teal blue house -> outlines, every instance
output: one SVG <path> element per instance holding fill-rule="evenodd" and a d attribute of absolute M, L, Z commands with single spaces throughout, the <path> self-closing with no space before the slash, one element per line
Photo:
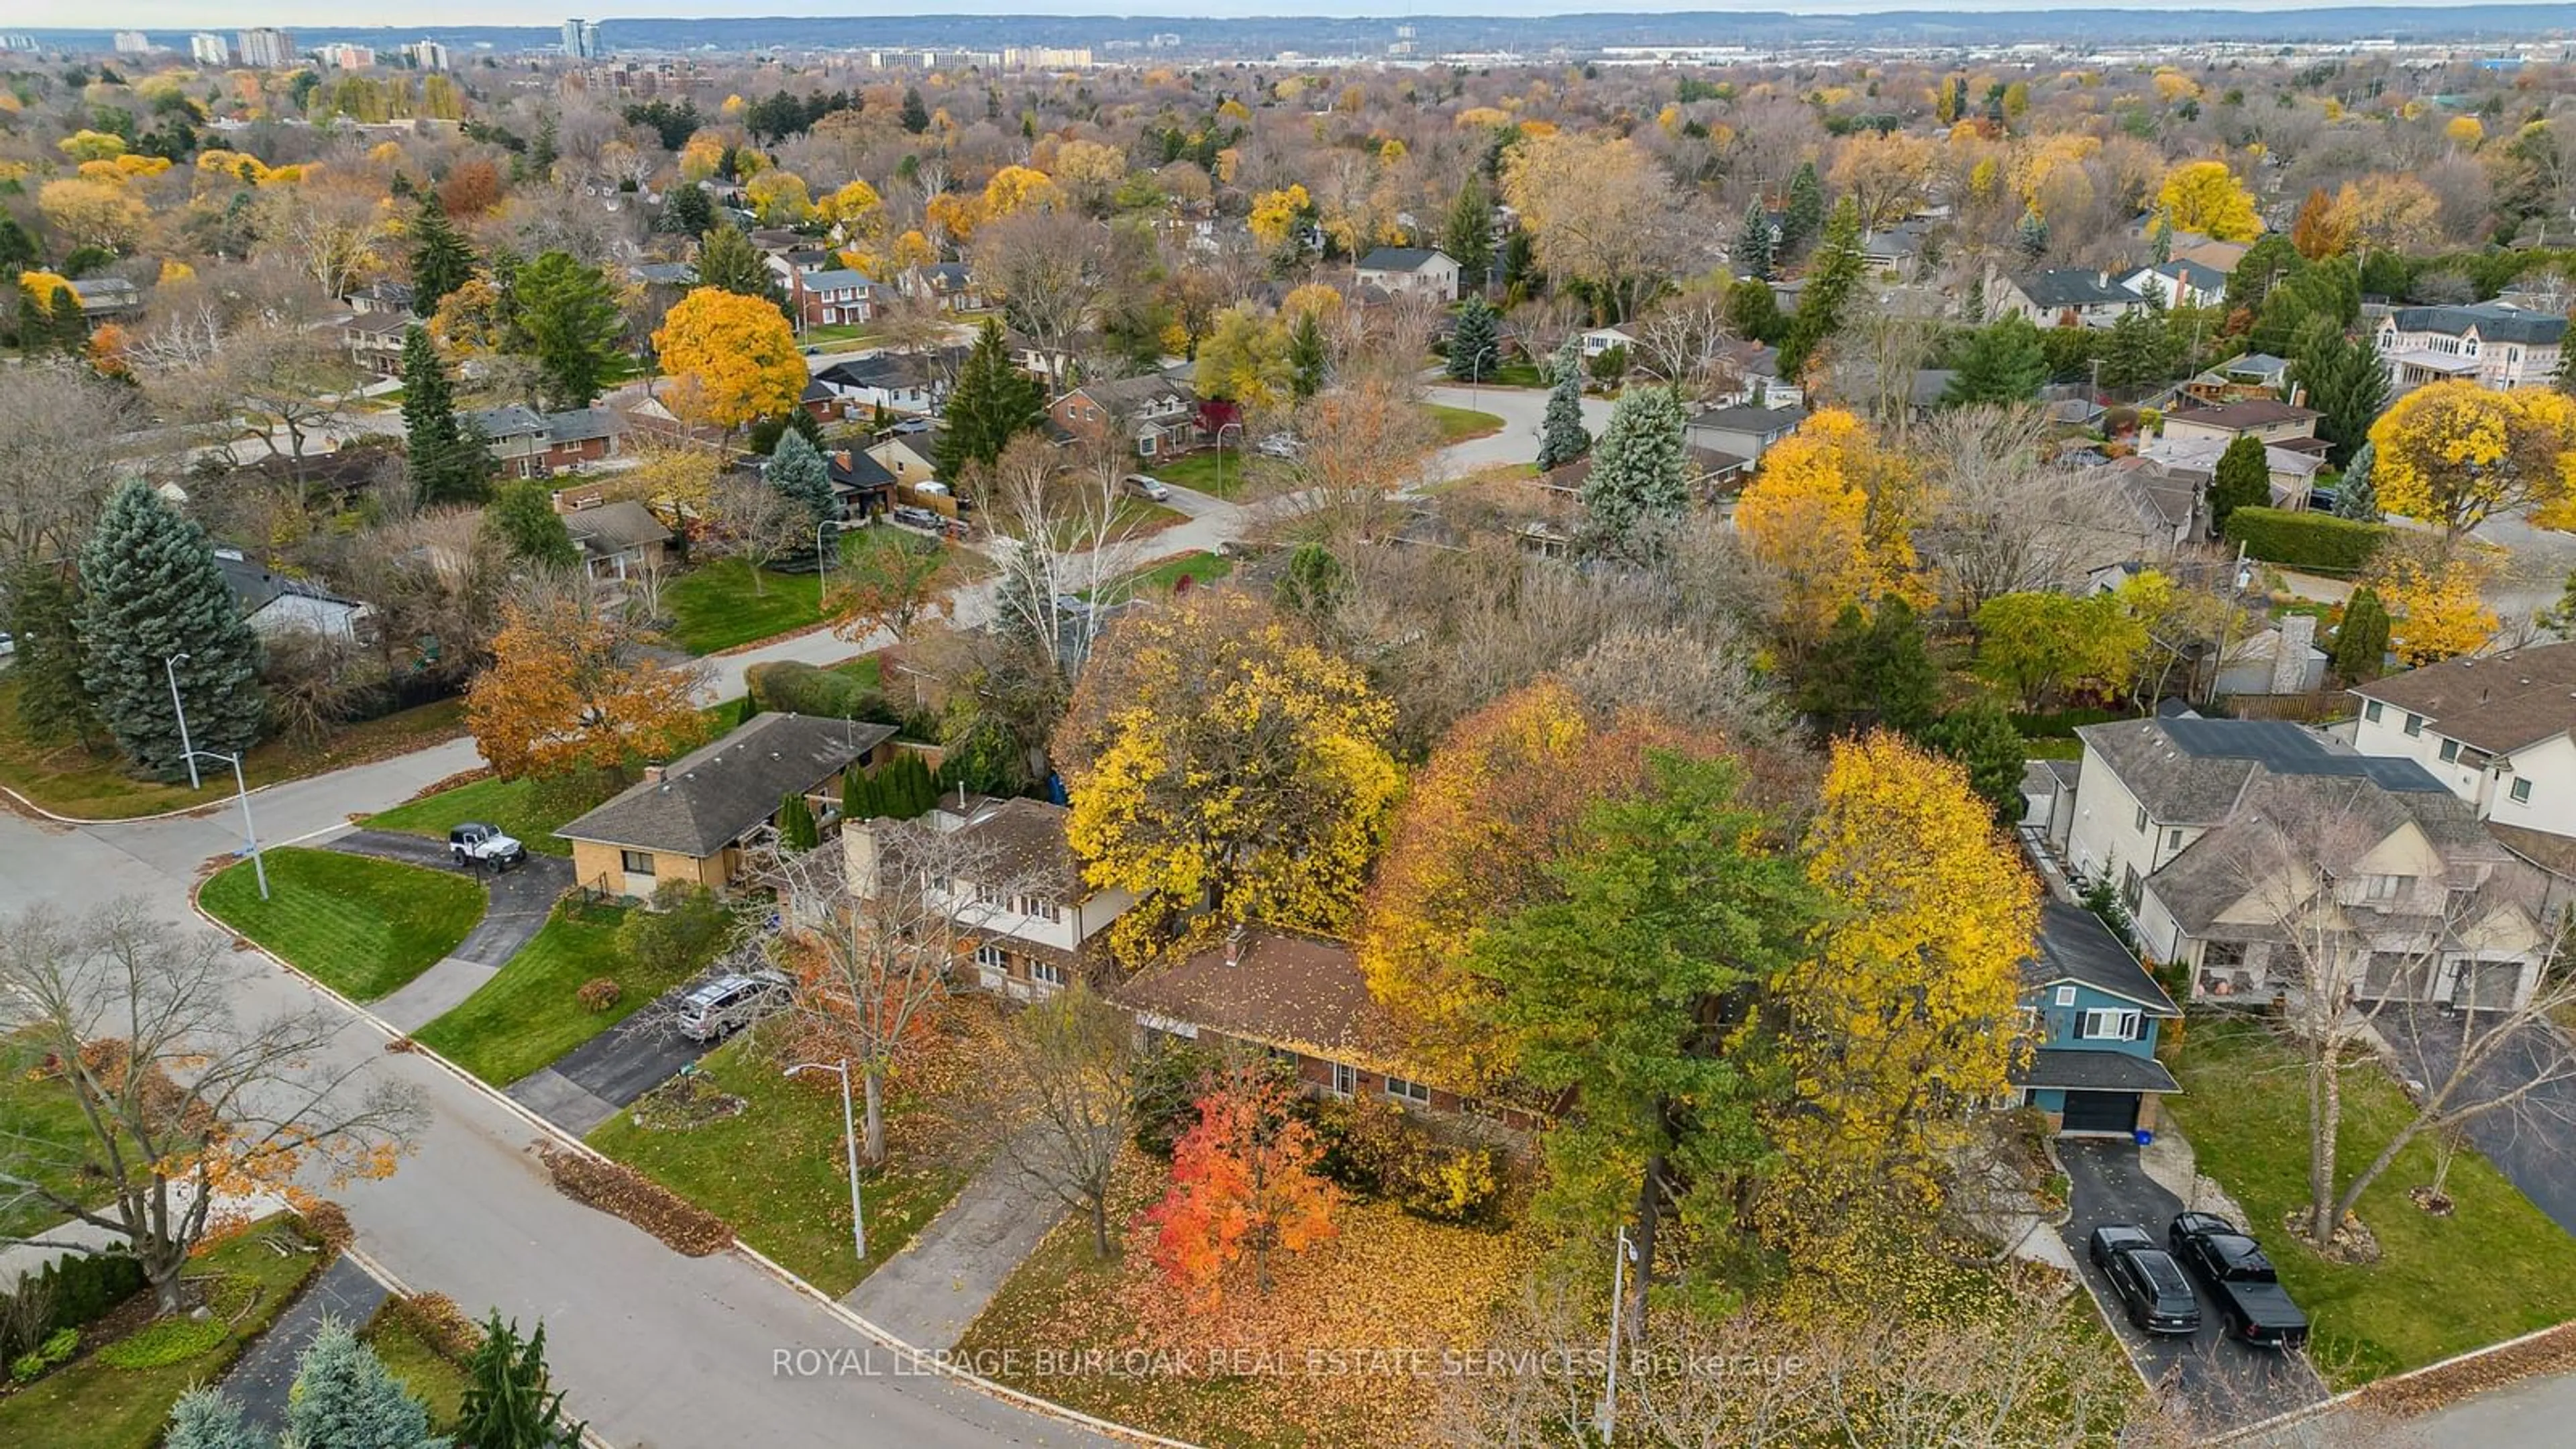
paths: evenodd
<path fill-rule="evenodd" d="M 2040 1109 L 2059 1133 L 2121 1135 L 2155 1125 L 2156 1098 L 2180 1090 L 2177 1082 L 2154 1054 L 2161 1021 L 2181 1016 L 2173 1000 L 2100 920 L 2076 905 L 2053 900 L 2044 904 L 2036 953 L 2022 964 L 2022 1010 L 2037 1039 L 2010 1073 L 2021 1104 Z"/>

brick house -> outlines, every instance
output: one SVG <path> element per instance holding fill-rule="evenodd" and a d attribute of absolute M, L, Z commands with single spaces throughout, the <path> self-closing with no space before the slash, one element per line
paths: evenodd
<path fill-rule="evenodd" d="M 462 418 L 484 438 L 496 462 L 512 477 L 534 478 L 613 456 L 622 427 L 616 413 L 602 407 L 541 414 L 518 403 L 501 407 L 467 412 Z"/>
<path fill-rule="evenodd" d="M 373 377 L 397 377 L 402 369 L 402 356 L 407 330 L 417 320 L 404 313 L 382 311 L 355 314 L 341 325 L 341 340 L 353 363 Z"/>
<path fill-rule="evenodd" d="M 1202 421 L 1202 402 L 1190 384 L 1158 372 L 1139 376 L 1086 383 L 1056 399 L 1048 409 L 1055 424 L 1067 433 L 1097 440 L 1115 428 L 1123 430 L 1140 457 L 1157 457 L 1186 452 L 1203 445 L 1209 437 Z"/>
<path fill-rule="evenodd" d="M 1065 835 L 1066 807 L 1035 799 L 968 797 L 953 806 L 944 801 L 934 812 L 934 824 L 956 842 L 981 879 L 956 874 L 930 883 L 928 897 L 962 930 L 976 985 L 990 994 L 1031 1001 L 1053 994 L 1085 970 L 1098 935 L 1135 904 L 1131 894 L 1121 889 L 1094 890 L 1085 885 Z M 851 821 L 842 827 L 848 881 L 870 880 L 876 840 L 868 825 Z"/>

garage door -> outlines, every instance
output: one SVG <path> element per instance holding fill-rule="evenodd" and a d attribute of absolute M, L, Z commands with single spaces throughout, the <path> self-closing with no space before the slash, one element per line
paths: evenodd
<path fill-rule="evenodd" d="M 2454 1007 L 2467 1010 L 2511 1010 L 2514 1005 L 2521 972 L 2519 962 L 2472 962 L 2463 964 L 2455 988 Z"/>
<path fill-rule="evenodd" d="M 2136 1126 L 2139 1104 L 2138 1093 L 2070 1091 L 2066 1094 L 2062 1130 L 2072 1132 L 2129 1132 Z"/>

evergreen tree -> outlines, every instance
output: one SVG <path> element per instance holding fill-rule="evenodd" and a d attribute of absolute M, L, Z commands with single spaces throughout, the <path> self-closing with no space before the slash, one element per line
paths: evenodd
<path fill-rule="evenodd" d="M 729 220 L 706 232 L 698 245 L 694 266 L 700 286 L 771 301 L 792 324 L 796 322 L 781 284 L 760 252 Z"/>
<path fill-rule="evenodd" d="M 287 1431 L 290 1442 L 318 1449 L 445 1449 L 450 1441 L 430 1434 L 427 1407 L 411 1396 L 374 1353 L 346 1325 L 328 1317 L 300 1360 L 288 1401 Z"/>
<path fill-rule="evenodd" d="M 909 87 L 905 92 L 901 106 L 900 123 L 906 131 L 914 135 L 922 135 L 929 129 L 930 115 L 918 87 Z"/>
<path fill-rule="evenodd" d="M 800 436 L 819 451 L 825 448 L 827 441 L 823 430 L 810 413 L 800 406 L 782 414 L 757 419 L 745 432 L 746 446 L 750 452 L 766 456 L 775 452 L 780 441 L 791 432 Z M 883 427 L 883 419 L 879 419 L 878 426 Z"/>
<path fill-rule="evenodd" d="M 2273 231 L 2255 240 L 2230 273 L 2223 306 L 2230 313 L 2240 309 L 2260 312 L 2273 288 L 2304 270 L 2309 263 L 2285 234 Z"/>
<path fill-rule="evenodd" d="M 453 386 L 424 326 L 415 324 L 407 328 L 402 357 L 403 398 L 402 402 L 408 470 L 415 498 L 421 507 L 477 501 L 486 495 L 493 462 L 481 437 L 459 420 L 454 407 Z"/>
<path fill-rule="evenodd" d="M 472 277 L 476 260 L 472 248 L 456 230 L 435 195 L 422 199 L 415 217 L 410 258 L 414 313 L 426 317 L 435 312 L 440 302 Z"/>
<path fill-rule="evenodd" d="M 2331 466 L 2347 468 L 2357 450 L 2366 444 L 2369 428 L 2387 401 L 2388 378 L 2374 337 L 2365 331 L 2357 340 L 2331 320 L 2317 316 L 2300 329 L 2291 357 L 2291 379 L 2306 390 L 2306 405 L 2320 412 L 2315 434 L 2329 444 L 2327 459 Z"/>
<path fill-rule="evenodd" d="M 2239 507 L 2261 507 L 2270 505 L 2270 474 L 2264 442 L 2248 433 L 2233 439 L 2218 459 L 2209 493 L 2212 528 L 2223 532 L 2228 517 Z"/>
<path fill-rule="evenodd" d="M 2375 445 L 2365 440 L 2354 452 L 2337 485 L 2334 513 L 2337 517 L 2366 522 L 2378 522 L 2380 517 L 2373 478 L 2375 463 Z"/>
<path fill-rule="evenodd" d="M 1803 162 L 1791 181 L 1783 211 L 1775 256 L 1777 262 L 1796 261 L 1815 242 L 1826 220 L 1826 206 L 1822 187 L 1814 162 Z"/>
<path fill-rule="evenodd" d="M 1686 413 L 1676 392 L 1667 386 L 1632 387 L 1620 397 L 1595 448 L 1581 496 L 1592 527 L 1617 549 L 1629 550 L 1648 540 L 1644 536 L 1664 522 L 1679 516 L 1687 505 L 1685 466 Z"/>
<path fill-rule="evenodd" d="M 995 461 L 1013 437 L 1045 425 L 1043 386 L 1017 369 L 1008 356 L 999 324 L 988 317 L 962 366 L 950 396 L 935 458 L 939 476 L 954 488 L 973 471 Z"/>
<path fill-rule="evenodd" d="M 1929 656 L 1922 623 L 1903 598 L 1889 597 L 1868 613 L 1856 604 L 1845 606 L 1802 670 L 1799 706 L 1825 734 L 1848 734 L 1881 724 L 1911 736 L 1933 720 L 1940 674 Z"/>
<path fill-rule="evenodd" d="M 2161 266 L 2171 262 L 2174 230 L 2169 213 L 2160 212 L 2150 227 L 2152 235 L 2152 256 L 2155 264 Z"/>
<path fill-rule="evenodd" d="M 164 1449 L 275 1449 L 276 1439 L 262 1435 L 247 1423 L 240 1408 L 226 1395 L 213 1387 L 197 1386 L 182 1394 L 174 1406 L 162 1443 Z"/>
<path fill-rule="evenodd" d="M 577 1449 L 584 1425 L 564 1422 L 561 1392 L 548 1393 L 550 1376 L 545 1363 L 545 1331 L 542 1322 L 523 1343 L 513 1321 L 505 1325 L 495 1310 L 485 1324 L 481 1342 L 466 1364 L 468 1382 L 456 1424 L 460 1440 L 476 1449 Z"/>
<path fill-rule="evenodd" d="M 1459 264 L 1462 284 L 1481 295 L 1488 285 L 1494 259 L 1492 201 L 1481 173 L 1472 173 L 1454 201 L 1444 228 L 1441 249 Z"/>
<path fill-rule="evenodd" d="M 588 407 L 603 391 L 608 370 L 616 357 L 624 320 L 602 272 L 561 251 L 548 251 L 517 270 L 511 289 L 514 316 L 543 374 L 543 388 L 548 408 L 564 409 Z"/>
<path fill-rule="evenodd" d="M 260 647 L 216 564 L 212 543 L 194 522 L 177 513 L 145 482 L 131 478 L 113 494 L 82 552 L 80 634 L 86 648 L 88 693 L 120 748 L 136 766 L 164 780 L 184 776 L 186 768 L 170 694 L 173 674 L 186 714 L 191 744 L 201 750 L 238 754 L 256 741 L 266 706 L 258 678 Z"/>
<path fill-rule="evenodd" d="M 11 285 L 17 292 L 17 306 L 13 331 L 17 345 L 30 356 L 47 349 L 51 340 L 51 322 L 49 313 L 33 292 L 21 286 L 12 278 Z"/>
<path fill-rule="evenodd" d="M 84 351 L 88 336 L 88 327 L 78 294 L 67 285 L 55 291 L 50 304 L 50 336 L 55 349 L 68 356 L 77 356 Z"/>
<path fill-rule="evenodd" d="M 2036 264 L 2046 256 L 2051 240 L 2048 226 L 2044 218 L 2034 209 L 2027 208 L 2016 229 L 2016 243 L 2026 263 Z"/>
<path fill-rule="evenodd" d="M 785 796 L 777 813 L 777 821 L 781 846 L 792 851 L 804 851 L 816 848 L 820 842 L 819 827 L 812 810 L 802 795 L 792 793 Z"/>
<path fill-rule="evenodd" d="M 2099 380 L 2107 388 L 2130 390 L 2149 388 L 2168 379 L 2167 333 L 2160 321 L 2146 310 L 2133 309 L 2120 316 L 2106 334 L 2099 357 Z"/>
<path fill-rule="evenodd" d="M 1577 343 L 1570 338 L 1551 363 L 1553 378 L 1544 416 L 1537 466 L 1544 473 L 1581 458 L 1593 442 L 1581 419 L 1581 408 L 1584 372 Z"/>
<path fill-rule="evenodd" d="M 818 527 L 835 516 L 837 507 L 830 482 L 828 464 L 820 452 L 800 433 L 790 430 L 780 437 L 765 469 L 766 480 L 777 490 L 805 508 L 813 524 Z"/>
<path fill-rule="evenodd" d="M 865 821 L 883 817 L 886 813 L 882 788 L 874 776 L 860 769 L 854 768 L 844 774 L 842 798 L 842 815 L 845 820 Z"/>
<path fill-rule="evenodd" d="M 2008 828 L 2020 819 L 2025 809 L 2020 783 L 2025 763 L 2026 746 L 2001 704 L 1984 695 L 1943 716 L 1922 733 L 1928 747 L 1958 762 L 1967 772 L 1971 788 L 1994 807 L 1997 824 Z"/>
<path fill-rule="evenodd" d="M 1293 396 L 1299 401 L 1310 399 L 1321 390 L 1327 378 L 1329 363 L 1329 347 L 1317 313 L 1310 309 L 1300 313 L 1290 332 L 1289 351 Z"/>
<path fill-rule="evenodd" d="M 1985 295 L 1984 272 L 1978 271 L 1970 275 L 1963 292 L 1960 313 L 1961 319 L 1973 326 L 1985 325 L 1987 308 Z"/>
<path fill-rule="evenodd" d="M 1766 283 L 1773 279 L 1775 268 L 1775 239 L 1768 211 L 1758 196 L 1748 202 L 1737 237 L 1734 252 L 1734 269 L 1738 276 Z"/>
<path fill-rule="evenodd" d="M 1750 281 L 1731 286 L 1726 293 L 1725 309 L 1728 325 L 1742 336 L 1767 345 L 1776 345 L 1784 335 L 1785 321 L 1778 308 L 1776 296 L 1768 282 Z"/>
<path fill-rule="evenodd" d="M 656 229 L 665 233 L 698 237 L 705 235 L 716 223 L 712 204 L 704 188 L 694 183 L 682 182 L 670 193 L 667 204 L 656 224 Z"/>
<path fill-rule="evenodd" d="M 0 211 L 0 280 L 14 283 L 18 274 L 38 261 L 42 254 L 33 237 L 15 215 Z"/>
<path fill-rule="evenodd" d="M 1799 305 L 1780 348 L 1780 364 L 1786 377 L 1800 375 L 1824 343 L 1831 339 L 1840 326 L 1851 297 L 1862 278 L 1861 231 L 1857 206 L 1847 197 L 1835 206 L 1800 295 Z"/>
<path fill-rule="evenodd" d="M 2357 588 L 2346 602 L 2343 619 L 2338 629 L 2330 657 L 2335 674 L 2349 683 L 2376 679 L 2384 666 L 2391 626 L 2390 615 L 2374 590 L 2366 586 Z"/>
<path fill-rule="evenodd" d="M 2302 330 L 2322 320 L 2339 330 L 2351 327 L 2359 317 L 2360 289 L 2357 265 L 2349 257 L 2328 257 L 2287 274 L 2267 294 L 2246 340 L 2257 350 L 2286 357 L 2295 351 Z"/>
<path fill-rule="evenodd" d="M 16 646 L 9 674 L 18 682 L 17 717 L 21 728 L 32 740 L 48 741 L 76 738 L 87 743 L 101 738 L 104 732 L 83 677 L 85 656 L 78 630 L 80 610 L 76 579 L 53 560 L 38 560 L 23 564 L 8 589 L 9 627 Z"/>
<path fill-rule="evenodd" d="M 2014 315 L 1971 333 L 1942 399 L 1944 405 L 1957 406 L 1989 403 L 2010 404 L 2032 400 L 2048 376 L 2048 363 L 2038 330 L 2028 319 Z"/>
<path fill-rule="evenodd" d="M 535 479 L 505 483 L 485 512 L 485 524 L 513 558 L 548 567 L 569 569 L 579 563 L 581 555 L 561 514 L 554 509 L 549 489 Z"/>
<path fill-rule="evenodd" d="M 1490 379 L 1500 363 L 1496 314 L 1480 295 L 1470 295 L 1457 312 L 1449 345 L 1447 373 L 1451 379 L 1464 381 Z"/>

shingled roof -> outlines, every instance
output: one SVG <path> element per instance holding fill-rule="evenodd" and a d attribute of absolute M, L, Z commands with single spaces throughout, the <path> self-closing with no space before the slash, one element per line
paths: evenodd
<path fill-rule="evenodd" d="M 1118 1000 L 1142 1016 L 1186 1024 L 1245 1041 L 1378 1070 L 1393 1066 L 1398 1075 L 1414 1075 L 1393 1058 L 1393 1022 L 1372 997 L 1351 946 L 1341 941 L 1261 927 L 1245 928 L 1232 961 L 1224 941 L 1139 976 L 1115 992 Z"/>
<path fill-rule="evenodd" d="M 2119 721 L 2080 727 L 2076 734 L 2161 825 L 2214 826 L 2230 818 L 2256 773 L 2364 777 L 2388 791 L 2446 793 L 2443 786 L 2414 761 L 2363 756 L 2323 735 L 2286 722 L 2186 718 Z"/>
<path fill-rule="evenodd" d="M 2066 980 L 2080 983 L 2139 1004 L 2156 1016 L 2177 1016 L 2181 1014 L 2166 992 L 2095 915 L 2075 905 L 2053 900 L 2044 903 L 2034 954 L 2022 963 L 2023 986 L 2040 989 Z"/>
<path fill-rule="evenodd" d="M 2445 736 L 2493 754 L 2508 753 L 2576 729 L 2576 641 L 2520 648 L 2484 658 L 2463 658 L 2433 664 L 2357 686 L 2352 692 L 2426 718 Z"/>
<path fill-rule="evenodd" d="M 896 734 L 893 726 L 780 713 L 757 716 L 726 737 L 671 762 L 657 779 L 646 779 L 556 831 L 558 837 L 704 859 L 726 848 L 769 819 L 787 795 L 813 790 Z"/>

